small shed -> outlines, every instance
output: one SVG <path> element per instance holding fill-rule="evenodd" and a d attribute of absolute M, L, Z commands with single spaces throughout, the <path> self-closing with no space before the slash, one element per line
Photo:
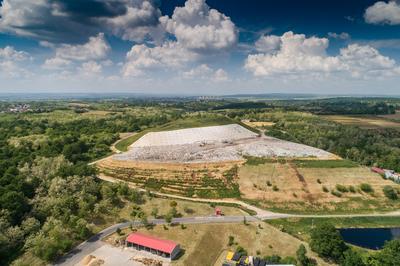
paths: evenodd
<path fill-rule="evenodd" d="M 218 207 L 216 207 L 215 210 L 215 215 L 218 216 L 222 216 L 223 215 L 222 210 Z"/>
<path fill-rule="evenodd" d="M 385 174 L 385 170 L 378 167 L 373 167 L 372 166 L 371 171 L 379 174 L 383 174 L 381 175 Z"/>
<path fill-rule="evenodd" d="M 146 251 L 164 257 L 172 259 L 176 258 L 180 251 L 180 246 L 176 243 L 170 240 L 161 239 L 151 236 L 136 232 L 137 233 L 132 233 L 127 237 L 126 241 L 127 247 L 131 247 L 140 250 Z"/>

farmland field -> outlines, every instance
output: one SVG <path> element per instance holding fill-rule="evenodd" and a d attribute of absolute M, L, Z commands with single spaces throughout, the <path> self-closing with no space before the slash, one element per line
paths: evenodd
<path fill-rule="evenodd" d="M 262 207 L 275 209 L 279 211 L 310 212 L 362 212 L 374 210 L 394 210 L 400 206 L 400 202 L 387 200 L 383 194 L 382 190 L 385 185 L 390 185 L 400 190 L 400 186 L 388 180 L 383 180 L 381 176 L 372 172 L 367 167 L 344 167 L 339 164 L 335 168 L 330 167 L 314 167 L 319 163 L 323 164 L 325 161 L 310 161 L 311 165 L 302 164 L 289 161 L 285 163 L 268 163 L 256 165 L 245 165 L 239 168 L 238 177 L 239 188 L 242 198 L 248 199 Z M 359 187 L 364 183 L 372 187 L 373 193 L 365 193 Z"/>
<path fill-rule="evenodd" d="M 375 116 L 354 116 L 334 115 L 322 116 L 322 117 L 333 121 L 339 123 L 346 125 L 352 125 L 359 126 L 363 128 L 400 128 L 400 123 L 386 119 L 384 118 L 390 118 L 390 116 L 398 117 L 400 115 L 396 114 L 398 115 Z"/>

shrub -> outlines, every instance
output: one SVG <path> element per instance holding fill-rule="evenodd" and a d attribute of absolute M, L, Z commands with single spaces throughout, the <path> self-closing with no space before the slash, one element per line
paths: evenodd
<path fill-rule="evenodd" d="M 338 191 L 333 190 L 332 192 L 331 190 L 331 194 L 337 197 L 341 197 L 342 195 L 342 193 Z"/>
<path fill-rule="evenodd" d="M 238 253 L 239 253 L 244 256 L 247 256 L 248 253 L 247 250 L 246 250 L 242 247 L 241 246 L 237 246 L 236 251 Z"/>
<path fill-rule="evenodd" d="M 325 186 L 322 187 L 323 192 L 328 193 L 329 191 L 329 189 Z"/>
<path fill-rule="evenodd" d="M 192 214 L 196 212 L 192 209 L 186 206 L 184 208 L 184 212 L 188 214 Z"/>
<path fill-rule="evenodd" d="M 298 260 L 299 266 L 308 266 L 317 265 L 314 260 L 308 257 L 307 255 L 307 251 L 304 245 L 302 244 L 301 244 L 296 252 L 297 262 Z M 297 264 L 296 262 L 295 264 Z"/>
<path fill-rule="evenodd" d="M 317 179 L 317 183 L 322 184 L 322 181 L 319 179 Z"/>
<path fill-rule="evenodd" d="M 272 189 L 274 190 L 272 191 L 279 191 L 279 189 L 275 184 Z"/>
<path fill-rule="evenodd" d="M 392 186 L 388 185 L 384 186 L 383 190 L 384 194 L 388 199 L 392 200 L 396 200 L 398 199 L 398 195 L 396 191 Z"/>
<path fill-rule="evenodd" d="M 355 193 L 356 191 L 355 187 L 351 185 L 351 187 L 350 185 L 348 189 L 351 193 Z"/>
<path fill-rule="evenodd" d="M 363 192 L 367 193 L 371 193 L 374 192 L 374 191 L 370 184 L 366 183 L 362 183 L 360 186 L 360 188 Z"/>
<path fill-rule="evenodd" d="M 347 186 L 346 188 L 345 186 L 338 184 L 336 184 L 336 189 L 340 192 L 344 193 L 348 192 Z"/>
<path fill-rule="evenodd" d="M 234 237 L 230 235 L 228 239 L 228 246 L 230 246 L 234 245 Z"/>
<path fill-rule="evenodd" d="M 267 186 L 272 186 L 272 183 L 269 181 L 267 181 Z"/>

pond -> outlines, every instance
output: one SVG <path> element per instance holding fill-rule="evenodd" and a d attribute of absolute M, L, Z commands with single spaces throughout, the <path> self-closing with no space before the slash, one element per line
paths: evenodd
<path fill-rule="evenodd" d="M 350 244 L 358 246 L 365 248 L 377 250 L 382 248 L 386 241 L 390 241 L 391 240 L 400 238 L 400 227 L 398 228 L 350 228 L 338 229 L 344 241 Z"/>

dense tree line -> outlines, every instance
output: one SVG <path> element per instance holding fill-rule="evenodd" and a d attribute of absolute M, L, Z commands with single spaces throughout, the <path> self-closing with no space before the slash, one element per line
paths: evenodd
<path fill-rule="evenodd" d="M 309 112 L 314 114 L 335 115 L 341 115 L 345 114 L 350 115 L 382 115 L 395 113 L 396 107 L 393 103 L 388 103 L 382 99 L 368 99 L 346 98 L 332 98 L 320 100 L 316 99 L 304 100 L 259 100 L 255 101 L 241 100 L 222 100 L 218 102 L 208 102 L 213 105 L 209 107 L 209 109 L 216 110 L 238 110 L 242 109 L 246 112 L 251 109 L 256 112 L 264 112 L 270 110 L 281 110 L 290 111 Z M 204 102 L 200 105 L 205 106 Z"/>
<path fill-rule="evenodd" d="M 367 166 L 376 165 L 390 169 L 400 171 L 400 131 L 393 129 L 364 129 L 354 126 L 343 125 L 314 116 L 309 116 L 291 115 L 275 121 L 277 122 L 267 134 L 280 138 L 301 143 L 320 148 Z"/>
<path fill-rule="evenodd" d="M 117 114 L 103 119 L 91 119 L 81 118 L 63 121 L 56 121 L 45 119 L 30 119 L 29 114 L 17 114 L 12 116 L 6 115 L 0 118 L 0 265 L 6 265 L 27 250 L 44 260 L 51 261 L 72 247 L 77 241 L 86 239 L 92 233 L 91 222 L 118 206 L 119 198 L 124 196 L 119 188 L 111 185 L 99 183 L 94 177 L 96 170 L 86 164 L 90 161 L 108 154 L 110 145 L 118 139 L 118 133 L 132 131 L 163 124 L 169 121 L 173 117 L 165 115 L 147 115 L 139 116 Z M 31 135 L 41 138 L 24 138 Z"/>

